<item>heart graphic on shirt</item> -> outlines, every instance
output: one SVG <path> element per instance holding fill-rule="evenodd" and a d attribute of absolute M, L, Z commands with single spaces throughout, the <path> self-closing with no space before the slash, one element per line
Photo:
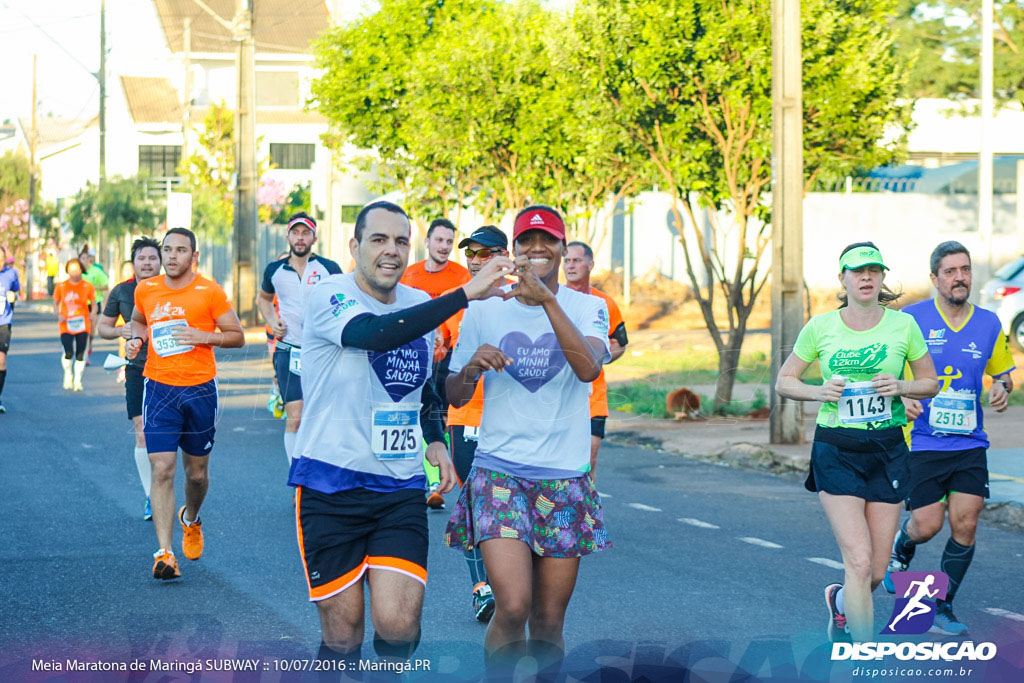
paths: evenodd
<path fill-rule="evenodd" d="M 500 342 L 499 347 L 504 354 L 513 360 L 513 365 L 506 369 L 509 375 L 533 394 L 556 376 L 566 365 L 566 358 L 559 345 L 555 333 L 545 333 L 533 341 L 526 334 L 517 331 L 506 334 Z"/>
<path fill-rule="evenodd" d="M 431 369 L 431 356 L 428 351 L 426 339 L 421 337 L 399 348 L 385 352 L 369 352 L 369 361 L 374 372 L 388 394 L 396 402 L 401 400 L 414 391 L 422 387 Z"/>

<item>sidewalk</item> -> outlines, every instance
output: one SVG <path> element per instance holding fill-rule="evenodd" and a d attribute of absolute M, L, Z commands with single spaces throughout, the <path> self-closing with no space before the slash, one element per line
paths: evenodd
<path fill-rule="evenodd" d="M 731 466 L 768 472 L 802 482 L 808 469 L 816 406 L 808 405 L 805 409 L 805 443 L 800 445 L 769 444 L 769 425 L 767 420 L 753 420 L 746 418 L 721 417 L 691 421 L 664 420 L 613 411 L 606 422 L 609 442 L 625 445 L 651 447 L 667 452 Z M 1024 531 L 1024 406 L 1012 406 L 1004 413 L 985 412 L 985 423 L 991 442 L 989 453 L 990 484 L 991 496 L 982 517 L 987 521 L 1012 526 Z M 752 396 L 754 384 L 747 387 L 737 384 L 737 398 L 745 398 L 748 392 Z"/>

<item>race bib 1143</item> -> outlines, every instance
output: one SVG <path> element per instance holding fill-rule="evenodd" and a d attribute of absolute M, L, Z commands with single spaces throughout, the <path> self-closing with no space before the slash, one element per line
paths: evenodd
<path fill-rule="evenodd" d="M 839 418 L 840 424 L 857 424 L 892 420 L 892 398 L 879 395 L 871 382 L 846 382 L 842 395 L 838 403 Z"/>

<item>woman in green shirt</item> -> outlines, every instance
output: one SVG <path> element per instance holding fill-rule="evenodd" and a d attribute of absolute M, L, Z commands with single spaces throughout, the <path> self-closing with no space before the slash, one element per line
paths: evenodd
<path fill-rule="evenodd" d="M 899 516 L 910 479 L 909 453 L 901 430 L 907 421 L 901 397 L 919 399 L 933 397 L 939 389 L 935 371 L 920 329 L 912 317 L 884 306 L 899 297 L 883 285 L 886 267 L 876 246 L 869 241 L 850 245 L 841 253 L 839 281 L 845 290 L 840 309 L 813 317 L 801 331 L 791 354 L 782 367 L 775 388 L 780 396 L 796 400 L 821 402 L 805 488 L 818 494 L 841 551 L 845 570 L 844 584 L 830 584 L 824 591 L 830 615 L 829 638 L 833 641 L 875 641 L 871 593 L 884 577 Z M 814 360 L 819 362 L 824 385 L 814 387 L 800 378 Z M 903 380 L 903 369 L 908 362 L 915 380 Z"/>

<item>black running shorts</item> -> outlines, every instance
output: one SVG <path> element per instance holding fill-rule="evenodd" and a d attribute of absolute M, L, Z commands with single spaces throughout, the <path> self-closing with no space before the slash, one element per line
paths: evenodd
<path fill-rule="evenodd" d="M 867 430 L 848 428 L 825 428 L 819 425 L 816 430 L 812 447 L 810 470 L 804 486 L 811 492 L 824 491 L 831 494 L 855 496 L 871 502 L 901 503 L 909 489 L 910 479 L 909 452 L 900 427 L 878 430 Z"/>
<path fill-rule="evenodd" d="M 279 393 L 285 404 L 302 400 L 301 377 L 290 370 L 291 356 L 291 346 L 280 343 L 275 350 L 272 357 Z"/>
<path fill-rule="evenodd" d="M 124 368 L 125 372 L 125 390 L 128 418 L 131 420 L 142 415 L 143 411 L 142 408 L 144 389 L 144 385 L 143 368 L 130 363 Z"/>
<path fill-rule="evenodd" d="M 907 502 L 908 509 L 913 510 L 938 502 L 952 492 L 966 493 L 989 498 L 989 488 L 986 448 L 979 447 L 972 449 L 953 451 L 915 451 L 910 454 L 911 480 L 911 487 Z"/>
<path fill-rule="evenodd" d="M 466 482 L 472 465 L 478 443 L 478 439 L 465 439 L 465 433 L 466 427 L 462 425 L 449 425 L 449 438 L 452 462 L 460 485 Z"/>
<path fill-rule="evenodd" d="M 9 323 L 4 325 L 0 325 L 0 353 L 8 354 L 12 331 L 12 325 Z"/>
<path fill-rule="evenodd" d="M 359 585 L 363 574 L 369 569 L 396 571 L 426 584 L 427 576 L 428 529 L 424 491 L 420 489 L 408 489 L 385 493 L 362 489 L 355 489 L 327 494 L 302 486 L 297 488 L 297 533 L 311 601 L 319 601 L 333 596 L 353 585 Z"/>

